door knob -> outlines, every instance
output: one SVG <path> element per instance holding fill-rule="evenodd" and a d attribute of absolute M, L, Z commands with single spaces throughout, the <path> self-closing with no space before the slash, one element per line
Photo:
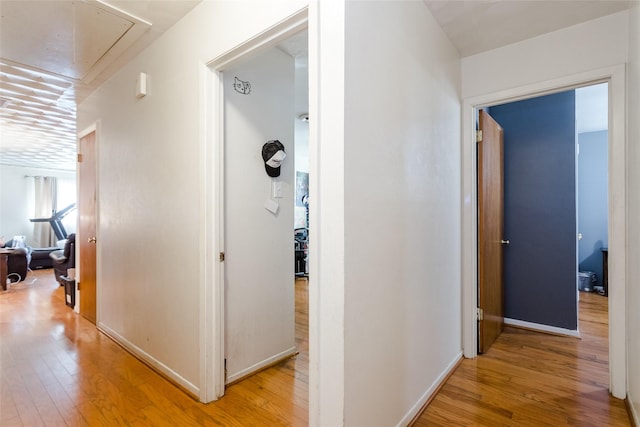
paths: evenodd
<path fill-rule="evenodd" d="M 501 244 L 505 245 L 509 245 L 510 243 L 510 241 L 508 240 L 503 240 L 505 239 L 501 240 Z"/>
<path fill-rule="evenodd" d="M 91 237 L 89 238 L 88 239 L 88 243 L 96 243 L 96 237 Z"/>

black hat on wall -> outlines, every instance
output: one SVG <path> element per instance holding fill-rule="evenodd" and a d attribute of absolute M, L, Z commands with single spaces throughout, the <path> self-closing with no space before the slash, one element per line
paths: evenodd
<path fill-rule="evenodd" d="M 280 167 L 282 162 L 286 156 L 283 144 L 277 140 L 271 140 L 264 144 L 262 148 L 262 156 L 265 163 L 265 169 L 267 174 L 271 177 L 276 177 L 280 176 Z"/>

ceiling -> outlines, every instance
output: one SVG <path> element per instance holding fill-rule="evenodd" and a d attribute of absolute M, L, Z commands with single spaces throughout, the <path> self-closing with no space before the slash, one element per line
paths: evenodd
<path fill-rule="evenodd" d="M 0 164 L 50 169 L 75 170 L 76 134 L 75 123 L 76 105 L 121 67 L 196 6 L 202 0 L 44 0 L 40 1 L 0 0 Z M 423 0 L 462 56 L 475 54 L 626 9 L 638 1 L 595 0 L 553 1 L 474 0 L 470 1 Z M 299 39 L 284 47 L 297 56 L 306 49 L 306 44 Z"/>
<path fill-rule="evenodd" d="M 58 0 L 26 1 L 0 0 L 0 164 L 50 169 L 75 170 L 76 134 L 76 103 L 80 102 L 124 64 L 174 24 L 201 0 L 113 0 L 106 2 L 99 0 Z"/>
<path fill-rule="evenodd" d="M 442 0 L 424 0 L 436 20 L 463 57 L 493 49 L 618 12 L 630 8 L 635 2 L 636 6 L 639 0 L 573 0 L 569 1 L 561 0 L 480 0 L 464 1 Z"/>

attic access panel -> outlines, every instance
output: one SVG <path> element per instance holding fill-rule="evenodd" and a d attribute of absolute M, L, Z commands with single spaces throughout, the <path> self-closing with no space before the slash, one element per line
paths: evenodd
<path fill-rule="evenodd" d="M 130 46 L 150 27 L 149 23 L 101 2 L 95 1 L 30 1 L 26 2 L 4 1 L 0 4 L 2 15 L 0 26 L 0 51 L 4 59 L 30 67 L 73 79 L 88 82 L 98 75 L 114 59 Z"/>

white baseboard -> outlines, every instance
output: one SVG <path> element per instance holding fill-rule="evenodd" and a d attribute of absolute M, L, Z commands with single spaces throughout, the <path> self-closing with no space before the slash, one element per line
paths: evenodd
<path fill-rule="evenodd" d="M 192 383 L 146 352 L 126 339 L 118 333 L 102 323 L 98 323 L 98 329 L 104 333 L 132 354 L 157 371 L 181 387 L 186 391 L 191 394 L 197 399 L 199 398 L 199 387 Z"/>
<path fill-rule="evenodd" d="M 578 330 L 571 330 L 552 326 L 529 322 L 518 320 L 516 319 L 504 318 L 504 324 L 533 330 L 543 332 L 573 337 L 580 338 L 580 334 Z"/>
<path fill-rule="evenodd" d="M 638 412 L 639 408 L 636 408 L 633 403 L 634 401 L 629 393 L 627 393 L 627 408 L 629 409 L 631 417 L 635 427 L 640 427 L 640 415 Z"/>
<path fill-rule="evenodd" d="M 404 427 L 409 425 L 425 406 L 425 405 L 439 389 L 451 374 L 464 355 L 460 352 L 455 357 L 427 390 L 423 394 L 418 401 L 414 404 L 397 425 L 397 427 Z"/>
<path fill-rule="evenodd" d="M 267 367 L 271 366 L 296 354 L 298 350 L 294 347 L 291 348 L 272 356 L 257 363 L 240 371 L 230 375 L 229 374 L 226 380 L 226 384 L 234 383 L 250 375 Z"/>

